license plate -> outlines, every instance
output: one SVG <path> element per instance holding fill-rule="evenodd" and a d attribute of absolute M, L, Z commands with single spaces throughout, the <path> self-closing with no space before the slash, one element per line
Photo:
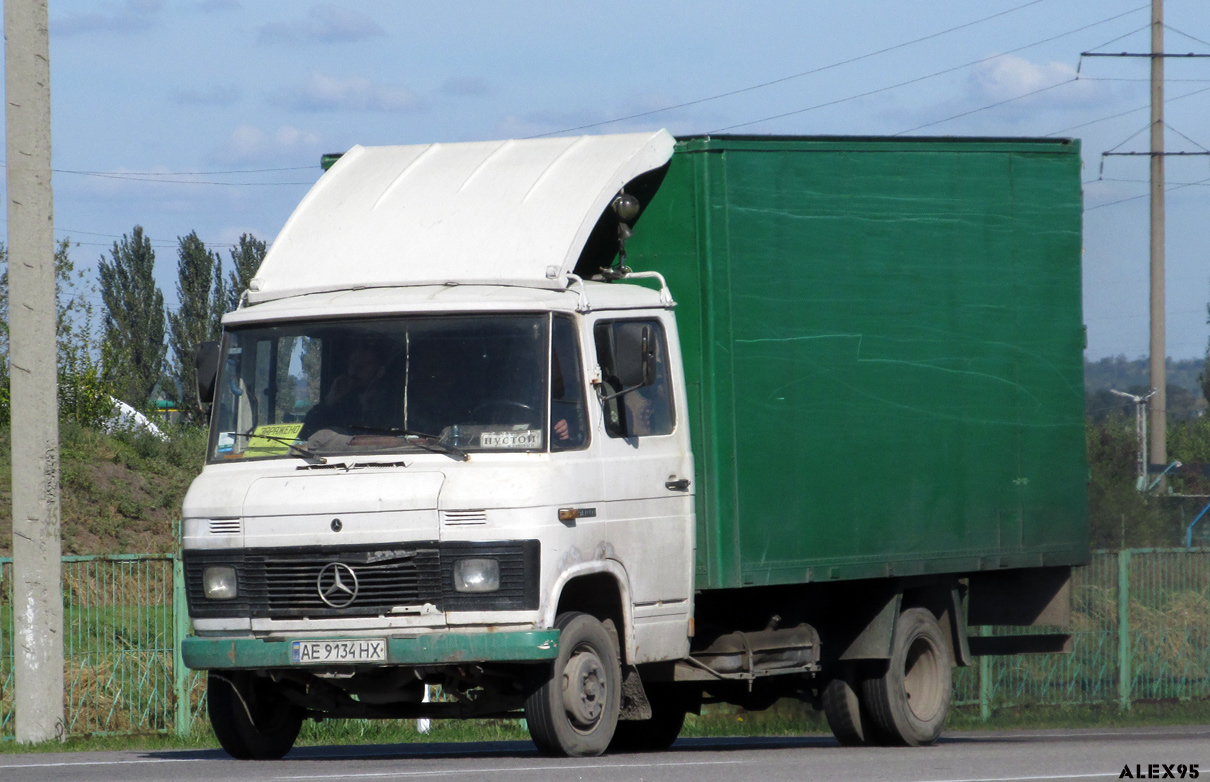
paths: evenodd
<path fill-rule="evenodd" d="M 541 430 L 524 430 L 517 431 L 484 432 L 480 434 L 479 442 L 480 448 L 535 448 L 541 446 Z"/>
<path fill-rule="evenodd" d="M 341 663 L 386 662 L 386 639 L 375 639 L 336 639 L 310 641 L 296 640 L 291 642 L 291 662 L 295 664 L 318 664 Z"/>

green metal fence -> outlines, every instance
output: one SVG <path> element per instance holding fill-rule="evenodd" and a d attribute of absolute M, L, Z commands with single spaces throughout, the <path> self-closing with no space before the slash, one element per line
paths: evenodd
<path fill-rule="evenodd" d="M 1210 549 L 1151 549 L 1095 553 L 1089 566 L 1076 571 L 1073 593 L 1072 654 L 977 658 L 975 666 L 955 671 L 954 695 L 956 703 L 981 707 L 984 716 L 1007 706 L 1115 703 L 1124 708 L 1141 701 L 1210 698 Z M 66 733 L 70 735 L 163 732 L 189 733 L 202 714 L 205 679 L 181 665 L 178 642 L 189 631 L 180 560 L 171 555 L 63 557 Z M 13 738 L 12 560 L 0 557 L 0 739 Z M 1014 628 L 998 628 L 1005 633 L 1021 632 Z"/>
<path fill-rule="evenodd" d="M 1072 654 L 978 658 L 976 666 L 956 672 L 955 696 L 958 703 L 979 704 L 986 718 L 995 708 L 1019 705 L 1101 704 L 1114 703 L 1128 709 L 1133 702 L 1210 698 L 1210 549 L 1143 549 L 1095 553 L 1089 566 L 1075 571 L 1073 589 Z M 1011 634 L 1022 632 L 1019 628 L 997 628 L 998 633 Z M 1054 628 L 1039 628 L 1036 632 L 1054 632 Z"/>

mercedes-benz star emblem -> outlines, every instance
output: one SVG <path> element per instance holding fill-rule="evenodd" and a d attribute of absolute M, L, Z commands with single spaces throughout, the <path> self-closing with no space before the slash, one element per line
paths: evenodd
<path fill-rule="evenodd" d="M 338 609 L 347 607 L 354 601 L 358 592 L 358 579 L 352 568 L 342 563 L 332 562 L 324 566 L 317 578 L 317 590 L 322 601 L 329 606 Z"/>

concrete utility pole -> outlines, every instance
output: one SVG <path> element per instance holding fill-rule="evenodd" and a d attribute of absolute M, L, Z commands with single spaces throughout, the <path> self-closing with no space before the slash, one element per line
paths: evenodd
<path fill-rule="evenodd" d="M 61 584 L 60 491 L 56 360 L 56 316 L 51 155 L 50 82 L 47 0 L 4 0 L 7 193 L 11 402 L 13 555 L 13 589 L 16 740 L 27 744 L 62 736 L 64 721 L 63 608 Z"/>
<path fill-rule="evenodd" d="M 1164 54 L 1163 0 L 1152 0 L 1151 46 L 1150 209 L 1150 381 L 1153 395 L 1150 410 L 1150 429 L 1149 458 L 1151 464 L 1167 465 L 1166 438 L 1166 325 L 1165 302 L 1165 234 L 1164 125 L 1163 118 L 1164 96 Z"/>
<path fill-rule="evenodd" d="M 1106 156 L 1148 155 L 1150 159 L 1150 322 L 1149 362 L 1151 391 L 1149 456 L 1148 462 L 1163 469 L 1168 463 L 1166 447 L 1166 347 L 1165 280 L 1165 175 L 1164 161 L 1167 156 L 1209 156 L 1210 152 L 1164 152 L 1164 60 L 1169 57 L 1192 59 L 1210 58 L 1210 54 L 1185 53 L 1170 54 L 1164 52 L 1163 0 L 1152 0 L 1151 49 L 1150 53 L 1133 53 L 1083 52 L 1080 57 L 1148 57 L 1151 65 L 1151 97 L 1150 152 L 1102 152 L 1102 165 Z"/>

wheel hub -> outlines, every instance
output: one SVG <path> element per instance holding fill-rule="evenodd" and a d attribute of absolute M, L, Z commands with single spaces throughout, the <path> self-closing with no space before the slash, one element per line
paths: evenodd
<path fill-rule="evenodd" d="M 949 671 L 942 668 L 940 655 L 927 638 L 917 638 L 910 647 L 905 662 L 904 688 L 908 701 L 908 706 L 918 719 L 925 721 L 931 720 L 944 705 L 941 677 L 949 675 Z"/>
<path fill-rule="evenodd" d="M 606 693 L 605 671 L 604 666 L 598 656 L 590 650 L 577 651 L 568 661 L 563 674 L 563 701 L 564 707 L 571 720 L 577 727 L 584 728 L 590 727 L 600 719 L 603 712 Z"/>

